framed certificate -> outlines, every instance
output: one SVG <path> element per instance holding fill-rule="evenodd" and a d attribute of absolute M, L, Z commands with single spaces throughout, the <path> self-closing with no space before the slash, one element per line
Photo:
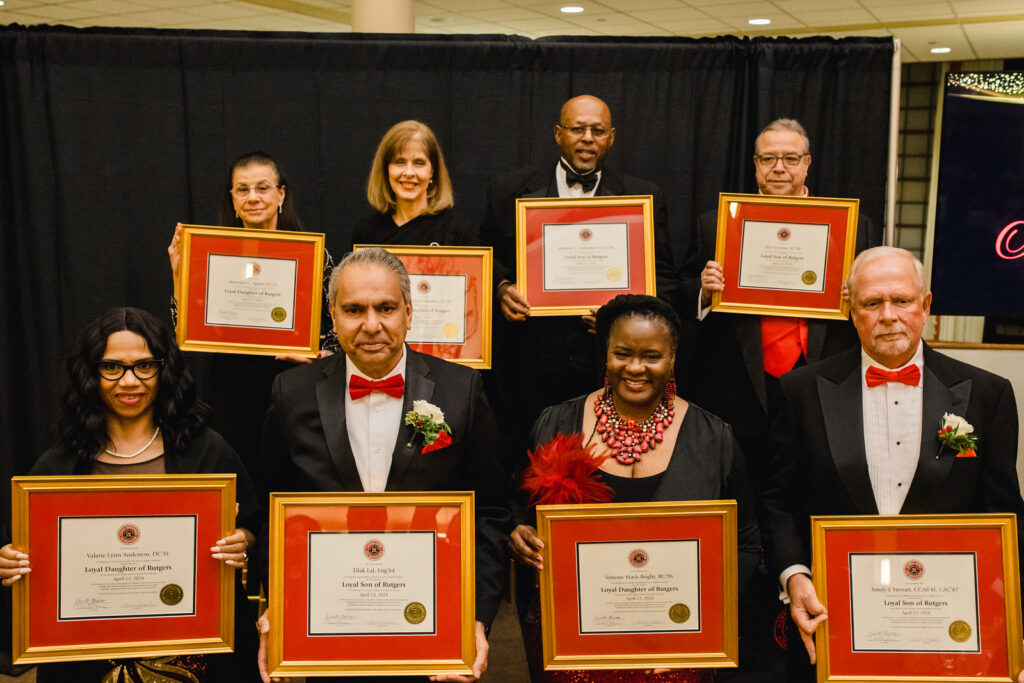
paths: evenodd
<path fill-rule="evenodd" d="M 13 657 L 16 664 L 112 658 L 231 652 L 234 642 L 234 569 L 211 557 L 209 548 L 235 528 L 235 474 L 195 475 L 48 476 L 12 478 L 13 546 L 30 556 L 32 572 L 13 585 Z"/>
<path fill-rule="evenodd" d="M 809 198 L 721 193 L 719 200 L 718 222 L 715 260 L 722 265 L 725 282 L 724 292 L 713 293 L 712 308 L 726 312 L 833 319 L 848 318 L 849 304 L 841 298 L 842 288 L 853 260 L 856 245 L 859 199 Z"/>
<path fill-rule="evenodd" d="M 327 494 L 271 493 L 268 670 L 274 676 L 469 674 L 475 657 L 474 512 L 473 493 L 358 493 Z"/>
<path fill-rule="evenodd" d="M 830 614 L 816 632 L 818 681 L 1000 681 L 1014 681 L 1022 665 L 1020 595 L 1016 519 L 1014 514 L 982 514 L 974 515 L 832 516 L 812 517 L 813 578 L 817 595 Z"/>
<path fill-rule="evenodd" d="M 530 301 L 530 316 L 584 315 L 619 294 L 656 294 L 652 208 L 652 196 L 645 195 L 583 198 L 522 198 L 516 200 L 517 289 Z"/>
<path fill-rule="evenodd" d="M 288 353 L 315 356 L 319 350 L 323 270 L 324 234 L 184 225 L 180 285 L 182 291 L 176 293 L 178 305 L 177 342 L 183 350 L 262 355 Z"/>
<path fill-rule="evenodd" d="M 540 576 L 544 668 L 548 670 L 587 669 L 735 667 L 738 660 L 737 599 L 737 529 L 735 501 L 694 501 L 684 502 L 537 506 L 538 534 L 544 542 L 544 568 Z"/>
<path fill-rule="evenodd" d="M 413 307 L 412 329 L 407 334 L 406 341 L 415 350 L 479 369 L 489 369 L 491 365 L 492 281 L 493 264 L 492 249 L 488 247 L 398 246 L 393 245 L 354 245 L 353 251 L 372 246 L 380 246 L 399 258 L 409 272 Z"/>

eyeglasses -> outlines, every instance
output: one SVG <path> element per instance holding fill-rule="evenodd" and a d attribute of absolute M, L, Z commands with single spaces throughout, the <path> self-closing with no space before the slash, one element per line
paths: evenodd
<path fill-rule="evenodd" d="M 132 364 L 124 364 L 118 361 L 104 360 L 95 363 L 99 375 L 104 379 L 111 381 L 120 380 L 127 370 L 131 370 L 137 379 L 142 380 L 151 379 L 157 375 L 165 361 L 161 359 L 145 359 Z"/>
<path fill-rule="evenodd" d="M 247 199 L 251 192 L 255 192 L 259 197 L 264 197 L 274 190 L 280 187 L 279 185 L 260 184 L 253 187 L 245 186 L 238 186 L 231 189 L 231 193 L 236 199 L 243 200 Z"/>
<path fill-rule="evenodd" d="M 783 156 L 768 154 L 758 155 L 754 157 L 757 163 L 764 168 L 773 168 L 781 158 L 785 167 L 794 167 L 798 165 L 806 154 L 796 155 L 798 154 L 787 154 Z"/>
<path fill-rule="evenodd" d="M 600 125 L 591 125 L 563 126 L 558 123 L 558 127 L 568 132 L 574 137 L 583 137 L 589 128 L 589 130 L 593 138 L 598 139 L 602 139 L 608 136 L 613 129 L 607 129 Z"/>

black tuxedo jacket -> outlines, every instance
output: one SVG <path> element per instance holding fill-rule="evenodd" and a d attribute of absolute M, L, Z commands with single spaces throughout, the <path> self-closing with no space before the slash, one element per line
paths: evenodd
<path fill-rule="evenodd" d="M 392 455 L 392 463 L 386 486 L 386 491 L 475 491 L 477 545 L 476 550 L 477 619 L 489 626 L 497 610 L 501 593 L 509 519 L 507 491 L 498 460 L 499 440 L 494 417 L 483 394 L 481 376 L 474 370 L 407 349 L 403 414 L 412 409 L 413 400 L 426 400 L 441 409 L 452 432 L 452 445 L 422 454 L 423 440 L 407 424 L 400 429 Z M 359 491 L 363 490 L 347 433 L 345 411 L 346 355 L 337 354 L 280 373 L 274 381 L 263 434 L 263 453 L 267 471 L 271 473 L 273 491 Z"/>
<path fill-rule="evenodd" d="M 741 441 L 751 437 L 763 437 L 768 431 L 769 402 L 764 371 L 760 316 L 717 312 L 712 311 L 698 324 L 692 363 L 683 382 L 683 395 L 730 423 Z M 685 264 L 681 278 L 682 316 L 689 319 L 696 315 L 700 287 L 700 273 L 707 261 L 714 259 L 717 233 L 717 209 L 702 215 L 698 220 L 695 256 Z M 858 343 L 856 332 L 849 320 L 828 321 L 808 318 L 808 346 L 806 362 L 810 364 L 839 353 Z M 862 215 L 858 219 L 856 253 L 870 247 L 871 220 Z"/>
<path fill-rule="evenodd" d="M 794 563 L 810 566 L 810 515 L 878 514 L 868 473 L 863 434 L 861 355 L 859 346 L 835 357 L 788 373 L 781 378 L 781 401 L 772 419 L 770 475 L 762 493 L 763 516 L 761 528 L 769 565 L 775 576 Z M 924 347 L 922 435 L 919 461 L 900 514 L 1005 512 L 1024 513 L 1016 470 L 1018 421 L 1013 390 L 1008 380 Z M 938 441 L 937 434 L 944 412 L 959 415 L 973 425 L 978 439 L 977 458 L 961 458 Z"/>

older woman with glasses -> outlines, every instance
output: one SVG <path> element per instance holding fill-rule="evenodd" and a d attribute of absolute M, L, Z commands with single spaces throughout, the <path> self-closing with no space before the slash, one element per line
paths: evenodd
<path fill-rule="evenodd" d="M 454 198 L 451 182 L 437 138 L 427 125 L 413 120 L 396 123 L 382 138 L 375 155 L 367 183 L 367 199 L 376 212 L 360 221 L 353 230 L 352 244 L 440 245 L 444 246 L 473 245 L 478 243 L 475 227 L 453 211 Z"/>
<path fill-rule="evenodd" d="M 309 358 L 294 354 L 281 354 L 276 357 L 232 354 L 201 354 L 194 369 L 199 377 L 203 400 L 213 409 L 213 425 L 237 451 L 253 472 L 260 490 L 264 492 L 269 483 L 261 479 L 257 468 L 263 417 L 269 405 L 270 388 L 274 377 L 295 363 L 309 362 Z M 228 170 L 226 187 L 221 196 L 218 225 L 256 230 L 281 230 L 300 231 L 304 229 L 295 209 L 294 195 L 279 163 L 266 152 L 252 151 L 235 158 Z M 178 224 L 168 250 L 176 296 L 180 286 L 180 265 L 182 245 L 182 225 Z M 337 341 L 329 315 L 329 308 L 324 304 L 321 319 L 321 355 L 337 351 Z M 333 264 L 330 253 L 325 250 L 322 277 L 325 289 Z M 177 325 L 177 304 L 174 298 L 171 312 L 172 324 Z"/>
<path fill-rule="evenodd" d="M 238 505 L 237 529 L 221 539 L 199 539 L 209 544 L 212 557 L 235 569 L 245 566 L 255 536 L 248 529 L 259 529 L 262 513 L 252 484 L 235 451 L 215 432 L 206 426 L 209 410 L 196 400 L 194 382 L 168 328 L 148 312 L 133 308 L 115 308 L 99 316 L 86 326 L 68 363 L 69 380 L 61 401 L 58 444 L 44 453 L 31 468 L 31 475 L 105 475 L 235 473 Z M 103 660 L 39 666 L 37 681 L 90 681 L 113 680 L 192 681 L 259 680 L 255 667 L 255 640 L 245 595 L 239 577 L 236 588 L 235 615 L 235 654 L 181 657 L 171 661 L 138 660 L 122 661 Z M 3 586 L 10 586 L 32 571 L 29 555 L 7 544 L 0 549 L 0 574 Z"/>

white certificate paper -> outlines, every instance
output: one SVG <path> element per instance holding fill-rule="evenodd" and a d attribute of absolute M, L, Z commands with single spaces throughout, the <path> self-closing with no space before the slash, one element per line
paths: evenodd
<path fill-rule="evenodd" d="M 412 326 L 407 335 L 407 341 L 411 343 L 456 344 L 465 344 L 465 327 L 468 278 L 464 275 L 431 275 L 410 273 L 413 310 Z"/>
<path fill-rule="evenodd" d="M 851 553 L 849 557 L 851 598 L 852 648 L 853 652 L 980 652 L 976 555 L 971 552 L 905 554 Z"/>
<path fill-rule="evenodd" d="M 672 540 L 666 541 L 577 543 L 577 564 L 579 627 L 580 634 L 623 633 L 697 632 L 701 630 L 699 553 L 699 540 Z"/>
<path fill-rule="evenodd" d="M 829 224 L 804 224 L 746 220 L 743 224 L 738 282 L 738 287 L 747 288 L 808 292 L 823 292 L 828 251 Z"/>
<path fill-rule="evenodd" d="M 545 223 L 543 228 L 543 291 L 618 290 L 628 290 L 630 282 L 628 224 L 624 222 L 606 223 L 565 224 Z"/>
<path fill-rule="evenodd" d="M 309 532 L 308 635 L 389 635 L 434 634 L 436 627 L 436 576 L 435 533 L 431 531 L 409 532 Z"/>
<path fill-rule="evenodd" d="M 207 282 L 205 319 L 206 325 L 290 330 L 294 328 L 298 260 L 289 259 L 209 254 L 207 264 Z"/>
<path fill-rule="evenodd" d="M 195 615 L 195 594 L 197 539 L 197 518 L 193 515 L 175 516 L 101 517 L 59 517 L 59 546 L 58 621 Z"/>

